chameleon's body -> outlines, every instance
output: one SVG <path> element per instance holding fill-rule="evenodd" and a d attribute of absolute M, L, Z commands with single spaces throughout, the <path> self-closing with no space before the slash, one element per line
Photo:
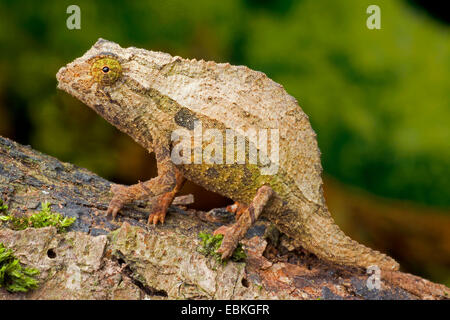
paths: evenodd
<path fill-rule="evenodd" d="M 225 236 L 222 252 L 226 258 L 250 225 L 262 211 L 280 230 L 298 241 L 309 251 L 326 260 L 345 265 L 364 267 L 376 265 L 383 269 L 398 269 L 398 265 L 392 258 L 364 246 L 352 240 L 343 233 L 333 221 L 323 198 L 320 155 L 315 134 L 305 114 L 294 99 L 279 85 L 260 72 L 251 70 L 247 67 L 184 59 L 163 53 L 134 48 L 122 48 L 115 43 L 100 39 L 90 50 L 58 72 L 59 87 L 81 100 L 118 128 L 129 135 L 147 150 L 155 152 L 158 165 L 158 178 L 128 187 L 115 185 L 112 189 L 114 196 L 108 211 L 115 215 L 123 204 L 139 198 L 155 199 L 156 206 L 150 218 L 152 222 L 164 221 L 165 211 L 182 184 L 185 178 L 244 205 L 247 209 L 234 226 L 224 230 Z M 229 128 L 242 135 L 250 128 L 279 130 L 279 162 L 276 174 L 262 175 L 260 164 L 174 164 L 169 157 L 174 144 L 171 139 L 172 132 L 181 129 L 193 132 L 195 121 L 201 121 L 204 130 L 211 128 L 223 130 Z"/>

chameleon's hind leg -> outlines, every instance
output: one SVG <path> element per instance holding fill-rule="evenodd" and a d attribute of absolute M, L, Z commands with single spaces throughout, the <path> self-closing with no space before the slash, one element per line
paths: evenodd
<path fill-rule="evenodd" d="M 155 151 L 158 172 L 158 176 L 145 182 L 140 182 L 134 185 L 129 186 L 119 185 L 115 184 L 111 186 L 111 190 L 114 195 L 110 203 L 107 211 L 107 215 L 111 214 L 114 220 L 119 211 L 125 204 L 130 203 L 135 200 L 149 199 L 149 198 L 169 193 L 176 189 L 177 181 L 177 172 L 175 167 L 171 160 L 169 148 L 159 144 L 156 144 Z"/>
<path fill-rule="evenodd" d="M 250 227 L 257 219 L 262 212 L 265 206 L 273 194 L 273 190 L 268 186 L 261 186 L 258 190 L 252 202 L 245 211 L 243 211 L 236 223 L 229 226 L 223 226 L 214 231 L 214 235 L 223 234 L 224 237 L 221 246 L 217 251 L 217 252 L 222 254 L 222 259 L 225 259 L 231 256 L 239 241 L 243 238 Z"/>
<path fill-rule="evenodd" d="M 226 210 L 231 213 L 235 214 L 236 220 L 238 220 L 241 215 L 248 207 L 247 205 L 237 202 L 235 202 L 235 203 L 226 207 Z"/>
<path fill-rule="evenodd" d="M 175 172 L 176 184 L 175 188 L 171 191 L 161 195 L 156 198 L 153 203 L 152 207 L 152 211 L 149 216 L 148 220 L 148 224 L 156 224 L 159 222 L 164 223 L 166 214 L 168 209 L 179 190 L 181 189 L 185 181 L 185 179 L 177 169 Z"/>

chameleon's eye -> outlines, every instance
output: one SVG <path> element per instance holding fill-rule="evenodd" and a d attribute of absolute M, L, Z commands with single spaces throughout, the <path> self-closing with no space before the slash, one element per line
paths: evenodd
<path fill-rule="evenodd" d="M 94 79 L 99 83 L 103 85 L 112 85 L 120 77 L 122 72 L 122 68 L 119 62 L 115 58 L 111 57 L 103 57 L 94 61 L 91 67 L 91 73 Z"/>

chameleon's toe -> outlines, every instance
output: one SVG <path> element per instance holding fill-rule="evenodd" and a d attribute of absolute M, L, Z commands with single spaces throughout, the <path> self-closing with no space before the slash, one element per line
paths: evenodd
<path fill-rule="evenodd" d="M 149 216 L 148 220 L 148 224 L 151 224 L 156 225 L 159 221 L 162 225 L 164 223 L 167 211 L 174 198 L 176 191 L 172 191 L 155 198 L 152 207 L 152 212 Z"/>
<path fill-rule="evenodd" d="M 166 211 L 158 211 L 150 214 L 148 220 L 147 224 L 149 225 L 151 224 L 156 225 L 159 221 L 162 225 L 164 223 L 166 214 Z"/>
<path fill-rule="evenodd" d="M 237 232 L 236 225 L 232 225 L 230 226 L 222 226 L 215 230 L 213 234 L 215 235 L 220 234 L 224 236 L 220 247 L 217 251 L 217 253 L 222 254 L 221 258 L 224 260 L 230 257 L 237 246 L 239 241 L 239 232 Z"/>
<path fill-rule="evenodd" d="M 129 196 L 127 192 L 127 187 L 122 185 L 113 184 L 112 186 L 111 184 L 111 191 L 114 195 L 112 199 L 109 204 L 106 214 L 108 215 L 112 215 L 113 220 L 115 219 L 118 213 L 122 208 L 125 203 L 129 202 Z"/>
<path fill-rule="evenodd" d="M 118 212 L 119 212 L 121 208 L 122 207 L 116 204 L 112 201 L 111 201 L 108 207 L 106 214 L 107 216 L 111 214 L 114 221 L 116 217 Z"/>

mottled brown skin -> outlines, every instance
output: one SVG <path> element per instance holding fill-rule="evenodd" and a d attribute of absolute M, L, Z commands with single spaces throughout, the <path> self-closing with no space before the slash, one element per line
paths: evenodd
<path fill-rule="evenodd" d="M 114 195 L 108 209 L 108 214 L 116 215 L 123 205 L 137 199 L 148 199 L 154 206 L 149 219 L 151 223 L 164 222 L 165 212 L 185 179 L 191 180 L 209 190 L 230 198 L 239 203 L 241 209 L 236 224 L 216 230 L 225 235 L 220 251 L 223 258 L 227 258 L 248 229 L 261 213 L 266 215 L 280 230 L 296 240 L 306 249 L 321 258 L 338 264 L 365 268 L 372 265 L 388 270 L 396 270 L 400 266 L 393 259 L 379 252 L 366 247 L 347 237 L 334 222 L 323 198 L 320 155 L 315 134 L 306 115 L 293 97 L 286 93 L 282 86 L 267 78 L 265 74 L 240 66 L 232 66 L 228 64 L 184 59 L 163 53 L 134 48 L 123 48 L 110 41 L 99 39 L 93 47 L 81 57 L 59 70 L 57 75 L 58 87 L 79 99 L 150 152 L 155 152 L 158 166 L 158 176 L 148 181 L 129 186 L 114 185 L 111 189 Z M 182 129 L 192 133 L 195 121 L 201 121 L 204 129 L 212 128 L 221 130 L 233 129 L 237 136 L 244 136 L 248 128 L 279 130 L 279 162 L 270 157 L 269 165 L 279 165 L 276 174 L 265 175 L 260 172 L 264 166 L 260 164 L 174 164 L 169 157 L 174 146 L 171 139 L 172 131 Z M 206 147 L 208 143 L 204 141 L 202 148 Z"/>

